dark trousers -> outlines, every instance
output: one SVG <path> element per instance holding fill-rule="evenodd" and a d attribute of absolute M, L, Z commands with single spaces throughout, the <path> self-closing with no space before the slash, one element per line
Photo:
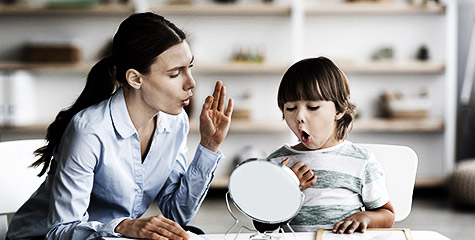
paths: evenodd
<path fill-rule="evenodd" d="M 206 233 L 201 229 L 197 227 L 191 226 L 186 226 L 182 228 L 186 231 L 189 231 L 198 235 L 202 235 Z"/>
<path fill-rule="evenodd" d="M 32 238 L 29 240 L 44 240 L 45 238 L 45 236 L 40 236 Z M 5 239 L 6 240 L 10 240 L 7 236 Z"/>

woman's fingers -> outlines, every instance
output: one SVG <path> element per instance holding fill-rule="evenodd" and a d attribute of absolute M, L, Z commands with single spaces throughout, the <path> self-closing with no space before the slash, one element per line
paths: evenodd
<path fill-rule="evenodd" d="M 222 86 L 220 91 L 220 95 L 218 101 L 217 111 L 221 112 L 224 111 L 226 96 L 226 87 L 224 86 Z"/>
<path fill-rule="evenodd" d="M 233 100 L 231 99 L 228 100 L 228 105 L 225 115 L 230 118 L 231 118 L 233 110 Z"/>
<path fill-rule="evenodd" d="M 217 81 L 215 87 L 213 94 L 213 100 L 212 109 L 218 109 L 219 100 L 221 93 L 222 89 L 222 85 L 223 86 L 221 81 Z"/>
<path fill-rule="evenodd" d="M 170 232 L 183 238 L 187 238 L 189 237 L 185 230 L 177 223 L 171 220 L 166 218 L 161 215 L 158 216 L 158 217 L 162 224 L 164 224 L 164 226 L 162 226 Z"/>
<path fill-rule="evenodd" d="M 160 215 L 147 218 L 141 218 L 133 220 L 131 219 L 127 219 L 120 223 L 116 228 L 116 232 L 128 237 L 136 238 L 161 239 L 169 239 L 178 240 L 189 239 L 189 236 L 183 228 L 177 223 Z"/>

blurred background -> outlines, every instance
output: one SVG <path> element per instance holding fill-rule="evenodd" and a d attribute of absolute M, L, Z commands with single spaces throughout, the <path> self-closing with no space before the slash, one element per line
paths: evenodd
<path fill-rule="evenodd" d="M 195 60 L 193 72 L 197 85 L 191 106 L 187 111 L 190 117 L 189 156 L 190 160 L 199 141 L 198 126 L 198 115 L 205 97 L 210 94 L 216 81 L 221 79 L 227 87 L 229 96 L 235 100 L 235 111 L 229 136 L 222 148 L 227 160 L 221 162 L 211 186 L 210 193 L 194 223 L 213 233 L 224 232 L 228 226 L 215 228 L 220 221 L 209 221 L 216 217 L 230 216 L 222 213 L 228 176 L 237 163 L 248 157 L 264 157 L 284 143 L 294 144 L 297 140 L 286 127 L 277 104 L 277 89 L 282 75 L 291 64 L 303 58 L 325 56 L 335 61 L 347 75 L 351 89 L 351 97 L 358 110 L 358 115 L 348 139 L 354 142 L 398 144 L 412 147 L 419 157 L 413 213 L 407 221 L 397 224 L 407 227 L 436 230 L 454 239 L 475 239 L 475 192 L 452 193 L 453 177 L 461 165 L 470 169 L 463 188 L 475 189 L 474 159 L 475 155 L 475 116 L 472 90 L 475 70 L 475 39 L 472 35 L 475 21 L 475 1 L 467 0 L 214 0 L 0 0 L 0 141 L 37 138 L 43 138 L 47 127 L 59 111 L 73 103 L 83 87 L 88 70 L 97 61 L 108 54 L 112 37 L 123 19 L 134 12 L 153 11 L 166 17 L 186 32 Z M 438 228 L 451 224 L 458 228 Z"/>

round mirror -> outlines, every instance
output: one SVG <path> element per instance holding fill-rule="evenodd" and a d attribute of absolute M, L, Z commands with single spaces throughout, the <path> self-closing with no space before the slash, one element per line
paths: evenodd
<path fill-rule="evenodd" d="M 286 166 L 272 162 L 266 159 L 250 159 L 239 164 L 230 176 L 228 187 L 231 199 L 238 209 L 246 215 L 254 220 L 265 223 L 283 223 L 293 218 L 299 211 L 303 203 L 304 196 L 299 186 L 299 182 L 295 174 Z"/>

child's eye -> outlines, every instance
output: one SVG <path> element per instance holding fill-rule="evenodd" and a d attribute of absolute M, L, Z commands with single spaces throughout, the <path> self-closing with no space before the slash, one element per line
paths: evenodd
<path fill-rule="evenodd" d="M 293 111 L 297 109 L 297 107 L 288 107 L 287 106 L 286 111 Z"/>
<path fill-rule="evenodd" d="M 320 107 L 321 106 L 314 106 L 316 107 L 310 106 L 308 106 L 308 109 L 312 111 L 318 110 Z"/>

